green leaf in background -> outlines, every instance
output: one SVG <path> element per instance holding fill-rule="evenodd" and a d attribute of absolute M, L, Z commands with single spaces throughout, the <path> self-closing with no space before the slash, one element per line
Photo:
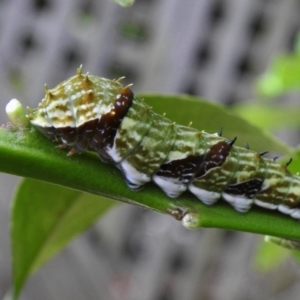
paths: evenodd
<path fill-rule="evenodd" d="M 133 5 L 133 3 L 136 1 L 134 0 L 110 0 L 114 2 L 115 2 L 124 7 L 127 7 Z"/>
<path fill-rule="evenodd" d="M 287 54 L 275 57 L 266 73 L 259 77 L 256 83 L 255 89 L 259 96 L 268 97 L 274 97 L 292 90 L 300 90 L 300 54 Z"/>
<path fill-rule="evenodd" d="M 294 44 L 294 51 L 296 55 L 299 55 L 300 53 L 300 33 L 299 30 L 295 37 Z"/>
<path fill-rule="evenodd" d="M 137 41 L 145 41 L 149 37 L 149 33 L 144 23 L 137 20 L 134 20 L 130 19 L 125 21 L 120 28 L 121 35 L 129 39 L 131 39 Z"/>
<path fill-rule="evenodd" d="M 256 252 L 256 254 L 253 261 L 254 268 L 260 272 L 261 272 L 265 273 L 273 270 L 279 266 L 290 254 L 290 251 L 286 249 L 270 243 L 266 243 L 263 238 L 262 238 L 258 245 Z"/>
<path fill-rule="evenodd" d="M 31 179 L 25 179 L 20 185 L 18 189 L 13 203 L 11 223 L 11 234 L 13 270 L 14 299 L 17 299 L 21 289 L 28 276 L 37 270 L 49 259 L 64 247 L 74 237 L 88 228 L 103 214 L 116 203 L 115 202 L 98 196 L 80 192 L 55 185 Z"/>
<path fill-rule="evenodd" d="M 288 128 L 292 129 L 300 127 L 300 106 L 295 106 L 289 107 L 282 105 L 271 104 L 271 105 L 255 103 L 251 103 L 249 104 L 237 105 L 232 108 L 235 113 L 242 117 L 246 120 L 254 125 L 259 127 L 264 130 L 272 130 L 282 128 Z"/>
<path fill-rule="evenodd" d="M 293 256 L 295 260 L 296 260 L 299 265 L 300 265 L 300 251 L 293 251 Z"/>
<path fill-rule="evenodd" d="M 291 157 L 293 158 L 292 162 L 289 166 L 288 169 L 292 172 L 299 175 L 300 167 L 300 148 L 296 148 L 292 153 L 291 151 L 290 156 L 286 156 L 285 159 L 286 160 L 287 160 Z"/>

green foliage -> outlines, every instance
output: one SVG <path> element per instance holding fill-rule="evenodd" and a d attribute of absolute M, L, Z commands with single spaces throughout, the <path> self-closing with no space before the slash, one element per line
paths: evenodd
<path fill-rule="evenodd" d="M 14 297 L 17 297 L 27 277 L 34 272 L 39 269 L 41 265 L 63 248 L 74 236 L 85 230 L 93 224 L 97 218 L 107 211 L 110 207 L 114 205 L 114 201 L 108 200 L 105 198 L 65 188 L 55 185 L 30 179 L 25 179 L 20 185 L 16 194 L 12 208 L 11 231 L 13 262 Z"/>
<path fill-rule="evenodd" d="M 13 251 L 14 294 L 18 295 L 26 279 L 44 263 L 60 250 L 76 235 L 80 233 L 90 225 L 113 204 L 106 201 L 103 197 L 141 206 L 153 210 L 170 215 L 180 220 L 186 215 L 192 218 L 189 223 L 184 221 L 184 225 L 190 228 L 210 227 L 223 228 L 265 234 L 282 237 L 300 239 L 300 234 L 297 221 L 280 213 L 254 207 L 248 214 L 239 214 L 227 204 L 222 202 L 210 208 L 204 205 L 188 192 L 175 201 L 164 195 L 161 190 L 152 184 L 148 184 L 142 191 L 136 193 L 129 190 L 125 184 L 121 174 L 115 167 L 102 163 L 94 153 L 87 153 L 68 158 L 65 151 L 55 148 L 53 144 L 34 129 L 16 128 L 12 126 L 0 127 L 0 171 L 44 181 L 40 182 L 30 179 L 25 179 L 19 189 L 13 204 L 12 225 L 11 235 Z M 208 132 L 216 132 L 219 127 L 223 127 L 224 136 L 231 138 L 238 136 L 239 145 L 243 146 L 245 142 L 249 142 L 251 148 L 260 151 L 268 149 L 287 154 L 292 149 L 277 140 L 268 133 L 250 124 L 236 115 L 227 111 L 224 107 L 207 102 L 193 97 L 182 96 L 143 95 L 144 100 L 157 112 L 162 113 L 167 112 L 167 117 L 181 124 L 187 124 L 192 120 L 193 126 L 200 129 L 204 128 Z M 292 166 L 299 169 L 300 163 L 296 156 L 295 162 Z M 102 197 L 94 196 L 81 192 L 88 192 Z"/>
<path fill-rule="evenodd" d="M 282 105 L 272 103 L 272 104 L 253 102 L 248 104 L 238 105 L 233 108 L 234 113 L 235 112 L 249 122 L 261 128 L 261 129 L 270 131 L 282 128 L 296 129 L 300 127 L 300 107 L 296 106 L 289 107 Z"/>
<path fill-rule="evenodd" d="M 299 92 L 300 88 L 300 45 L 300 34 L 298 34 L 295 42 L 294 53 L 288 54 L 282 54 L 275 56 L 271 62 L 270 66 L 267 71 L 258 78 L 255 85 L 256 91 L 259 96 L 268 97 L 275 97 L 280 95 L 294 90 Z"/>
<path fill-rule="evenodd" d="M 265 273 L 272 270 L 277 267 L 290 255 L 290 251 L 281 247 L 278 246 L 270 243 L 266 243 L 262 238 L 261 241 L 258 245 L 257 252 L 257 254 L 254 259 L 254 265 L 255 269 L 261 272 Z"/>
<path fill-rule="evenodd" d="M 135 0 L 110 0 L 114 2 L 115 2 L 124 7 L 126 7 L 130 6 L 134 4 Z"/>
<path fill-rule="evenodd" d="M 298 34 L 295 43 L 295 49 L 294 53 L 275 56 L 271 62 L 269 69 L 257 79 L 255 87 L 258 97 L 270 98 L 271 102 L 276 97 L 294 91 L 300 92 L 300 34 Z M 235 112 L 242 116 L 250 122 L 262 128 L 267 129 L 290 128 L 299 129 L 300 122 L 299 113 L 299 105 L 286 107 L 281 105 L 270 104 L 270 101 L 263 104 L 257 100 L 256 103 L 252 103 L 248 105 L 242 105 L 235 108 Z M 270 269 L 276 266 L 276 261 L 281 261 L 287 252 L 287 250 L 283 250 L 279 247 L 271 244 L 264 244 L 258 249 L 255 260 L 260 267 L 266 269 Z M 289 166 L 289 170 L 295 173 L 299 172 L 300 168 L 300 157 L 298 148 L 293 155 L 293 163 Z M 270 237 L 269 241 L 274 242 L 283 246 L 287 247 L 291 242 Z M 298 251 L 293 251 L 294 258 L 300 263 L 300 255 Z"/>
<path fill-rule="evenodd" d="M 294 106 L 286 106 L 272 103 L 275 97 L 294 91 L 300 92 L 300 46 L 300 35 L 298 34 L 295 44 L 295 49 L 294 53 L 277 55 L 272 60 L 268 69 L 262 75 L 258 77 L 255 83 L 255 91 L 257 95 L 257 99 L 248 104 L 238 105 L 233 108 L 234 111 L 253 124 L 267 130 L 272 130 L 280 128 L 298 129 L 300 126 L 300 110 L 298 105 Z M 264 101 L 262 104 L 261 98 L 264 99 L 268 98 L 270 101 Z"/>
<path fill-rule="evenodd" d="M 136 20 L 128 20 L 124 23 L 123 23 L 120 29 L 121 29 L 121 33 L 123 36 L 136 41 L 145 41 L 148 37 L 148 33 L 143 23 Z"/>
<path fill-rule="evenodd" d="M 266 97 L 274 97 L 292 90 L 300 90 L 300 54 L 292 54 L 290 55 L 283 55 L 276 57 L 272 63 L 270 68 L 265 74 L 261 76 L 257 83 L 256 88 L 259 95 Z"/>

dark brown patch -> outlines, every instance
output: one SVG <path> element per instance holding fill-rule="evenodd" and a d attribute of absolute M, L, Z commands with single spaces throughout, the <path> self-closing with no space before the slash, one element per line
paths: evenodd
<path fill-rule="evenodd" d="M 191 155 L 183 159 L 177 160 L 172 161 L 168 163 L 162 164 L 156 175 L 164 177 L 173 178 L 179 178 L 182 183 L 184 184 L 188 184 L 193 177 L 196 171 L 199 167 L 201 163 L 203 160 L 204 156 L 199 156 Z"/>
<path fill-rule="evenodd" d="M 263 180 L 261 179 L 250 179 L 252 180 L 245 181 L 240 183 L 229 185 L 224 189 L 224 192 L 233 195 L 243 195 L 250 199 L 252 198 L 258 193 L 262 190 Z"/>
<path fill-rule="evenodd" d="M 99 119 L 96 119 L 92 120 L 83 124 L 77 128 L 77 133 L 76 150 L 80 153 L 88 149 L 89 147 L 90 141 L 95 131 L 95 129 L 99 123 Z"/>
<path fill-rule="evenodd" d="M 65 144 L 68 146 L 72 146 L 76 143 L 77 139 L 77 129 L 69 126 L 67 127 L 62 128 L 48 127 L 42 127 L 36 126 L 37 129 L 43 134 L 51 140 L 55 142 L 57 142 Z"/>
<path fill-rule="evenodd" d="M 205 157 L 203 162 L 202 163 L 198 172 L 197 172 L 195 177 L 198 178 L 206 174 L 210 169 L 214 168 L 219 167 L 224 163 L 226 159 L 229 154 L 232 147 L 232 141 L 220 141 L 211 147 Z"/>
<path fill-rule="evenodd" d="M 186 209 L 179 207 L 176 208 L 171 210 L 169 210 L 169 212 L 176 220 L 181 221 L 186 214 L 187 213 Z"/>
<path fill-rule="evenodd" d="M 114 106 L 111 111 L 106 114 L 101 116 L 100 122 L 98 123 L 94 129 L 94 133 L 90 140 L 89 146 L 92 150 L 96 151 L 102 160 L 107 161 L 111 161 L 111 158 L 107 154 L 106 149 L 112 147 L 117 130 L 119 128 L 120 124 L 131 106 L 134 96 L 132 91 L 128 88 L 122 89 L 122 93 L 118 94 Z"/>
<path fill-rule="evenodd" d="M 284 201 L 284 205 L 288 206 L 288 207 L 293 209 L 296 208 L 300 208 L 300 203 L 296 201 L 300 198 L 298 196 L 293 193 L 292 194 L 288 194 Z"/>

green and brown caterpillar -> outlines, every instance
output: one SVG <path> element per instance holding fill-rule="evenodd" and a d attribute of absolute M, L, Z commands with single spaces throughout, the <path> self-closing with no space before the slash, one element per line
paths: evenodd
<path fill-rule="evenodd" d="M 261 154 L 247 149 L 234 146 L 235 139 L 227 140 L 217 134 L 211 134 L 186 126 L 179 125 L 166 118 L 155 113 L 145 102 L 134 95 L 129 86 L 121 86 L 120 80 L 111 80 L 82 73 L 81 66 L 76 75 L 63 82 L 53 89 L 46 88 L 46 95 L 36 109 L 30 110 L 28 118 L 33 125 L 48 138 L 70 148 L 69 154 L 81 153 L 87 150 L 96 152 L 103 161 L 113 164 L 119 168 L 124 175 L 127 185 L 133 190 L 138 190 L 146 183 L 152 180 L 171 198 L 176 198 L 188 190 L 204 203 L 210 206 L 222 198 L 233 206 L 238 212 L 246 213 L 254 203 L 261 207 L 273 210 L 277 210 L 296 219 L 300 219 L 300 177 L 289 172 L 286 165 L 281 165 L 272 160 L 263 158 Z"/>

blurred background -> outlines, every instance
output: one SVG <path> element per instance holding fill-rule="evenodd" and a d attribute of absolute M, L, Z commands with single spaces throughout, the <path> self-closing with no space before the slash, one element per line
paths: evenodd
<path fill-rule="evenodd" d="M 123 8 L 107 0 L 0 0 L 0 123 L 8 122 L 4 108 L 10 98 L 17 98 L 25 105 L 35 107 L 43 97 L 45 82 L 51 88 L 75 73 L 78 66 L 82 63 L 84 72 L 110 78 L 126 76 L 125 83 L 134 83 L 134 92 L 188 93 L 228 105 L 246 102 L 254 98 L 253 87 L 254 79 L 266 69 L 275 54 L 291 51 L 300 25 L 300 0 L 191 0 L 187 1 L 169 0 L 139 0 L 130 8 Z M 300 292 L 298 266 L 291 260 L 286 260 L 267 273 L 257 270 L 252 262 L 260 237 L 250 234 L 211 229 L 188 231 L 178 222 L 169 217 L 127 205 L 120 205 L 111 211 L 91 229 L 77 239 L 33 276 L 29 280 L 20 299 L 40 300 L 67 299 L 158 300 L 197 300 L 298 299 Z M 0 298 L 4 295 L 10 286 L 11 278 L 9 231 L 10 202 L 14 189 L 20 178 L 0 173 Z M 291 94 L 280 101 L 290 102 L 297 100 L 297 95 Z"/>

